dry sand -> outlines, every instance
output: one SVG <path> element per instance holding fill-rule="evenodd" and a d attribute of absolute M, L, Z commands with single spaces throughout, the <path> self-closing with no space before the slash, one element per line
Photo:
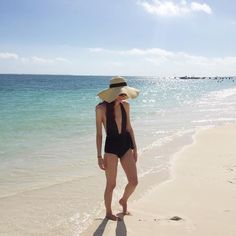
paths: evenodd
<path fill-rule="evenodd" d="M 155 187 L 140 199 L 129 204 L 129 209 L 132 215 L 125 216 L 122 220 L 116 222 L 107 220 L 102 218 L 94 220 L 93 225 L 82 235 L 109 236 L 115 235 L 122 236 L 126 235 L 133 236 L 158 235 L 159 236 L 184 236 L 188 235 L 205 236 L 236 236 L 236 131 L 236 125 L 230 125 L 212 128 L 208 130 L 200 130 L 195 137 L 194 143 L 186 147 L 175 155 L 172 164 L 172 178 Z M 181 220 L 171 220 L 170 217 L 179 216 Z"/>

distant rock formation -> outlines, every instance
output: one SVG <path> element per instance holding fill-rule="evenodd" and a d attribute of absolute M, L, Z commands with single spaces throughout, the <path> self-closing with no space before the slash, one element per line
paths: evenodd
<path fill-rule="evenodd" d="M 210 77 L 205 77 L 189 76 L 181 76 L 179 77 L 174 77 L 176 80 L 176 78 L 179 79 L 187 80 L 192 79 L 208 79 L 221 80 L 230 79 L 228 80 L 233 80 L 233 83 L 236 78 L 235 76 L 219 77 L 220 76 Z"/>

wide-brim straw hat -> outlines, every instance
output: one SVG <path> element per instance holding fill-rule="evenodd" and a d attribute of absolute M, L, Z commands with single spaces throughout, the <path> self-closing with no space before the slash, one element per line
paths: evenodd
<path fill-rule="evenodd" d="M 136 98 L 139 94 L 139 90 L 135 88 L 128 86 L 125 78 L 120 76 L 115 76 L 117 77 L 113 77 L 110 81 L 110 85 L 109 88 L 102 91 L 97 94 L 102 100 L 107 102 L 110 103 L 114 101 L 119 95 L 120 94 L 126 94 L 128 98 L 132 98 L 130 99 Z"/>

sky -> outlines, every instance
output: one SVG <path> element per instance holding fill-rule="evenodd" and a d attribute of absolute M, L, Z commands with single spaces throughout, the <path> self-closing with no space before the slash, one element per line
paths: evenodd
<path fill-rule="evenodd" d="M 231 76 L 236 75 L 236 0 L 221 1 L 217 0 L 198 0 L 192 1 L 180 0 L 72 0 L 0 0 L 0 73 L 49 74 L 92 75 L 161 76 Z"/>

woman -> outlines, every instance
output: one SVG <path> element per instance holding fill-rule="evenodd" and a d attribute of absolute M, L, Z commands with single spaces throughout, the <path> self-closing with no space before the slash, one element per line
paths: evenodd
<path fill-rule="evenodd" d="M 119 159 L 127 177 L 128 183 L 125 188 L 123 195 L 119 201 L 119 202 L 123 209 L 123 214 L 128 214 L 127 209 L 127 200 L 133 192 L 138 183 L 136 166 L 137 156 L 137 148 L 133 130 L 130 121 L 130 113 L 129 115 L 130 108 L 129 103 L 125 100 L 129 98 L 134 98 L 138 96 L 139 92 L 137 89 L 127 86 L 126 80 L 122 77 L 118 76 L 110 79 L 110 88 L 102 91 L 97 95 L 104 101 L 96 106 L 96 138 L 97 150 L 98 164 L 101 169 L 105 170 L 106 178 L 106 186 L 104 196 L 106 211 L 106 218 L 116 221 L 117 217 L 112 213 L 111 204 L 113 191 L 116 185 L 116 181 L 118 160 Z M 105 144 L 104 157 L 102 157 L 101 146 L 102 148 L 102 124 L 107 133 Z"/>

